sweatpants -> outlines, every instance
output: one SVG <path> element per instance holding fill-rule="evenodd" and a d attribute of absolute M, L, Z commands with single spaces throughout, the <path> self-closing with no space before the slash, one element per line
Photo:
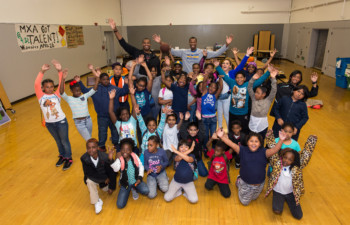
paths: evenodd
<path fill-rule="evenodd" d="M 265 181 L 262 183 L 258 185 L 252 185 L 248 184 L 245 182 L 239 177 L 238 176 L 236 183 L 236 184 L 238 188 L 238 193 L 239 199 L 242 204 L 246 206 L 253 200 L 256 200 L 259 196 L 262 191 L 263 190 Z"/>
<path fill-rule="evenodd" d="M 289 208 L 293 217 L 297 219 L 301 219 L 303 216 L 303 212 L 302 212 L 300 204 L 298 205 L 296 205 L 295 198 L 293 192 L 290 193 L 285 195 L 281 194 L 277 192 L 273 191 L 272 209 L 273 209 L 274 212 L 280 214 L 283 212 L 284 202 L 286 201 Z"/>
<path fill-rule="evenodd" d="M 193 181 L 188 183 L 179 183 L 174 180 L 176 179 L 173 179 L 170 184 L 169 187 L 168 191 L 165 193 L 164 197 L 165 201 L 169 202 L 173 200 L 175 198 L 181 195 L 181 189 L 183 189 L 185 193 L 185 195 L 184 195 L 188 200 L 191 203 L 197 203 L 198 201 L 198 197 L 195 186 Z"/>

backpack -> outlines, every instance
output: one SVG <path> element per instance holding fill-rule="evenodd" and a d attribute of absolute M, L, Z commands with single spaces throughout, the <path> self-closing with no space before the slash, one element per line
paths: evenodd
<path fill-rule="evenodd" d="M 138 162 L 136 154 L 132 152 L 131 155 L 136 166 L 137 167 L 139 167 L 139 160 Z M 125 167 L 125 161 L 123 157 L 120 157 L 119 159 L 121 163 L 121 171 L 123 171 Z"/>
<path fill-rule="evenodd" d="M 231 182 L 230 183 L 230 178 L 229 171 L 230 163 L 226 155 L 227 154 L 223 154 L 224 159 L 226 163 L 226 171 L 228 176 L 228 180 L 230 184 Z M 215 157 L 215 155 L 213 155 L 208 162 L 208 170 L 210 170 L 212 163 Z"/>

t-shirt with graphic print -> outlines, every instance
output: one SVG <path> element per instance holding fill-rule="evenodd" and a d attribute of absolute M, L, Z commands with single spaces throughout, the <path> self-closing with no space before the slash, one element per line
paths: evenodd
<path fill-rule="evenodd" d="M 136 101 L 139 106 L 141 111 L 141 115 L 144 116 L 150 113 L 151 109 L 150 104 L 150 92 L 146 89 L 142 90 L 144 91 L 136 91 L 135 94 Z"/>
<path fill-rule="evenodd" d="M 156 153 L 150 153 L 147 149 L 144 153 L 144 162 L 145 170 L 147 171 L 152 170 L 152 172 L 148 175 L 155 177 L 162 172 L 163 172 L 168 165 L 168 160 L 167 156 L 165 152 L 162 148 L 158 148 Z M 156 174 L 157 166 L 162 166 L 162 168 L 160 172 Z"/>
<path fill-rule="evenodd" d="M 227 167 L 225 159 L 223 156 L 219 156 L 221 157 L 215 157 L 212 161 L 211 166 L 209 172 L 208 179 L 211 179 L 219 183 L 228 184 L 229 184 L 228 176 L 227 171 Z M 208 155 L 210 159 L 215 153 L 214 149 L 211 150 L 211 151 L 206 154 Z M 224 153 L 226 154 L 228 160 L 232 159 L 232 154 L 228 151 Z"/>
<path fill-rule="evenodd" d="M 216 99 L 215 95 L 211 94 L 209 94 L 209 92 L 202 96 L 201 107 L 202 117 L 205 118 L 211 118 L 216 116 L 216 111 L 215 107 Z"/>
<path fill-rule="evenodd" d="M 132 115 L 127 122 L 123 122 L 119 120 L 115 123 L 119 136 L 119 144 L 120 142 L 120 141 L 126 138 L 132 138 L 135 144 L 136 147 L 138 143 L 137 141 L 136 134 L 137 126 L 137 122 L 136 120 Z"/>

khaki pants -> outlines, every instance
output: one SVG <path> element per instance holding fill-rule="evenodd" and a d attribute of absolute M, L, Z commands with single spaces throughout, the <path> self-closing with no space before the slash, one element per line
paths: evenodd
<path fill-rule="evenodd" d="M 96 204 L 98 201 L 99 200 L 98 189 L 99 184 L 89 179 L 86 180 L 88 191 L 89 189 L 90 197 L 91 204 Z M 101 189 L 104 191 L 107 192 L 108 190 L 108 185 Z"/>

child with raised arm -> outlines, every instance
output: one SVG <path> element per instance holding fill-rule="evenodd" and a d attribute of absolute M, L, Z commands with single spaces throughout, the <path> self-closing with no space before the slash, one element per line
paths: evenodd
<path fill-rule="evenodd" d="M 119 140 L 118 133 L 115 127 L 110 118 L 109 111 L 109 92 L 114 89 L 116 90 L 114 102 L 113 111 L 115 112 L 118 107 L 119 109 L 119 97 L 128 94 L 129 91 L 127 82 L 126 81 L 122 89 L 110 84 L 109 77 L 105 72 L 100 75 L 100 83 L 95 94 L 91 97 L 93 101 L 95 110 L 97 114 L 98 129 L 99 143 L 99 149 L 106 152 L 105 144 L 107 140 L 107 136 L 108 128 L 110 129 L 112 138 L 112 142 L 116 147 Z M 86 88 L 82 82 L 80 81 L 80 77 L 74 77 L 79 84 L 83 93 L 89 92 L 92 88 Z M 92 72 L 95 74 L 97 71 L 91 65 Z"/>
<path fill-rule="evenodd" d="M 74 96 L 69 96 L 64 92 L 65 84 L 65 80 L 67 76 L 67 73 L 63 73 L 63 78 L 61 81 L 60 89 L 60 93 L 62 97 L 69 105 L 71 109 L 73 115 L 73 119 L 76 127 L 81 136 L 87 141 L 91 138 L 92 130 L 92 121 L 88 109 L 88 104 L 87 99 L 93 95 L 96 91 L 98 86 L 99 80 L 99 76 L 102 72 L 98 70 L 94 77 L 96 78 L 94 87 L 88 93 L 82 94 L 80 86 L 76 80 L 74 80 L 69 83 L 70 89 L 73 95 Z M 88 67 L 92 66 L 90 63 Z"/>
<path fill-rule="evenodd" d="M 308 110 L 305 102 L 308 97 L 308 88 L 303 85 L 299 85 L 293 89 L 293 92 L 292 96 L 283 96 L 279 101 L 273 108 L 275 117 L 275 121 L 273 125 L 274 136 L 277 137 L 278 132 L 281 128 L 282 125 L 286 122 L 290 122 L 295 126 L 292 138 L 297 141 L 300 133 L 301 129 L 309 119 L 308 114 Z"/>
<path fill-rule="evenodd" d="M 140 128 L 141 132 L 141 139 L 140 146 L 141 152 L 140 159 L 143 164 L 144 162 L 144 151 L 147 149 L 148 145 L 148 140 L 150 136 L 154 136 L 155 135 L 159 137 L 161 137 L 162 136 L 165 124 L 166 114 L 170 114 L 171 110 L 166 107 L 162 109 L 162 113 L 160 121 L 158 127 L 157 126 L 157 121 L 152 117 L 147 120 L 146 123 L 141 115 L 141 111 L 138 106 L 134 95 L 136 91 L 135 89 L 130 89 L 130 93 L 132 102 Z"/>
<path fill-rule="evenodd" d="M 172 105 L 172 110 L 178 117 L 180 112 L 184 114 L 189 110 L 187 110 L 188 102 L 188 97 L 189 85 L 187 82 L 187 76 L 183 74 L 181 74 L 177 82 L 177 84 L 175 84 L 166 79 L 165 76 L 166 71 L 169 70 L 169 67 L 164 67 L 161 72 L 162 81 L 165 85 L 168 88 L 172 91 L 174 96 L 177 98 L 173 98 Z"/>
<path fill-rule="evenodd" d="M 215 132 L 217 127 L 216 107 L 216 102 L 220 94 L 223 87 L 223 82 L 222 77 L 219 77 L 219 83 L 215 83 L 215 82 L 210 83 L 208 89 L 207 86 L 208 75 L 209 74 L 205 73 L 202 87 L 202 91 L 201 111 L 203 124 L 205 125 L 206 133 L 205 140 L 204 138 L 204 143 L 207 143 L 209 139 Z"/>
<path fill-rule="evenodd" d="M 62 67 L 60 63 L 56 60 L 52 60 L 52 63 L 58 72 L 59 78 L 59 85 L 58 89 L 54 92 L 54 84 L 53 80 L 49 79 L 42 80 L 45 72 L 51 68 L 48 64 L 44 64 L 36 78 L 34 86 L 35 90 L 36 97 L 38 98 L 42 113 L 43 113 L 46 127 L 54 139 L 57 145 L 59 153 L 59 159 L 56 164 L 57 167 L 61 166 L 64 162 L 63 170 L 68 170 L 73 162 L 72 158 L 71 147 L 68 136 L 68 123 L 65 115 L 61 107 L 61 98 L 59 90 L 62 82 L 61 82 L 63 74 Z"/>
<path fill-rule="evenodd" d="M 186 140 L 191 143 L 194 142 L 195 144 L 193 152 L 193 154 L 195 157 L 197 163 L 198 173 L 200 176 L 205 177 L 208 175 L 208 171 L 202 159 L 202 155 L 203 147 L 205 147 L 204 141 L 205 135 L 205 128 L 203 122 L 202 123 L 201 113 L 197 110 L 196 112 L 197 122 L 189 122 L 190 115 L 188 111 L 185 115 L 185 119 L 180 129 L 180 139 L 182 140 Z"/>
<path fill-rule="evenodd" d="M 111 168 L 109 159 L 107 154 L 98 150 L 98 141 L 94 138 L 90 138 L 86 143 L 86 152 L 80 158 L 82 163 L 84 175 L 84 183 L 86 184 L 90 194 L 90 201 L 95 207 L 95 213 L 98 214 L 100 213 L 102 209 L 103 201 L 99 198 L 97 186 L 104 191 L 111 195 L 116 188 L 116 174 Z"/>
<path fill-rule="evenodd" d="M 231 193 L 229 186 L 230 179 L 229 176 L 229 169 L 230 159 L 232 159 L 232 155 L 233 151 L 232 149 L 226 150 L 228 148 L 226 144 L 221 141 L 217 141 L 215 145 L 207 154 L 210 159 L 208 163 L 209 171 L 208 179 L 205 184 L 205 188 L 208 190 L 213 190 L 213 187 L 217 184 L 219 188 L 221 195 L 225 198 L 230 197 Z M 215 132 L 212 137 L 208 143 L 212 142 L 213 139 L 218 139 Z M 206 147 L 209 148 L 209 146 Z"/>
<path fill-rule="evenodd" d="M 279 71 L 271 66 L 269 68 L 271 76 L 271 86 L 272 88 L 270 94 L 266 96 L 267 89 L 261 86 L 257 87 L 255 93 L 253 89 L 254 82 L 259 79 L 259 75 L 255 74 L 251 79 L 248 84 L 248 92 L 251 98 L 252 103 L 252 107 L 251 114 L 249 122 L 249 129 L 253 132 L 258 133 L 265 139 L 266 134 L 268 127 L 268 117 L 267 119 L 268 112 L 275 97 L 277 90 L 276 77 Z"/>
<path fill-rule="evenodd" d="M 275 154 L 269 158 L 270 163 L 273 167 L 273 171 L 268 181 L 267 189 L 265 197 L 267 197 L 272 191 L 273 193 L 272 208 L 274 213 L 278 214 L 282 214 L 284 202 L 286 201 L 293 217 L 297 219 L 301 219 L 303 215 L 300 204 L 300 198 L 304 191 L 304 187 L 302 171 L 310 160 L 317 141 L 317 137 L 313 135 L 310 135 L 305 143 L 303 151 L 298 152 L 290 148 L 286 148 Z M 275 144 L 273 135 L 269 135 L 267 138 L 267 145 L 272 148 Z"/>
<path fill-rule="evenodd" d="M 148 197 L 152 199 L 157 196 L 157 186 L 159 186 L 159 189 L 163 192 L 169 191 L 168 190 L 169 185 L 168 180 L 169 180 L 165 170 L 169 162 L 166 154 L 163 148 L 160 148 L 160 138 L 157 136 L 151 136 L 148 140 L 148 149 L 144 153 L 144 161 L 145 169 L 147 172 L 147 184 L 150 191 Z"/>
<path fill-rule="evenodd" d="M 111 165 L 115 173 L 116 172 L 120 171 L 120 189 L 118 195 L 117 202 L 117 206 L 120 210 L 126 206 L 129 196 L 131 190 L 132 192 L 132 196 L 135 201 L 139 198 L 138 192 L 144 195 L 149 195 L 149 190 L 147 185 L 142 181 L 144 173 L 144 168 L 138 156 L 134 153 L 132 151 L 134 144 L 133 140 L 130 138 L 126 138 L 121 141 L 120 145 L 121 151 L 116 153 L 115 160 L 113 160 L 113 156 L 116 150 L 112 149 L 109 149 L 109 160 L 114 162 Z"/>
<path fill-rule="evenodd" d="M 115 126 L 116 127 L 119 134 L 119 142 L 117 146 L 116 147 L 117 152 L 121 151 L 120 150 L 120 141 L 126 138 L 132 138 L 135 144 L 132 151 L 136 154 L 139 155 L 139 150 L 137 146 L 137 125 L 136 114 L 134 109 L 133 107 L 132 115 L 130 115 L 130 111 L 125 107 L 120 107 L 118 108 L 116 114 L 113 110 L 113 107 L 116 90 L 112 90 L 109 94 L 110 101 L 109 102 L 109 112 L 110 118 L 112 122 Z"/>
<path fill-rule="evenodd" d="M 219 61 L 214 61 L 214 65 L 216 66 L 216 69 L 220 75 L 224 75 L 223 79 L 228 85 L 231 90 L 231 98 L 229 110 L 229 121 L 240 120 L 242 124 L 242 129 L 244 133 L 248 133 L 249 129 L 248 128 L 249 116 L 248 111 L 248 107 L 249 93 L 247 90 L 248 82 L 246 82 L 245 74 L 241 72 L 238 72 L 235 77 L 235 79 L 231 79 L 226 73 L 219 65 Z M 253 87 L 254 89 L 260 85 L 269 77 L 270 73 L 268 70 L 264 75 L 254 82 Z M 228 125 L 231 127 L 231 124 Z"/>
<path fill-rule="evenodd" d="M 280 140 L 273 148 L 267 149 L 263 147 L 263 141 L 261 135 L 256 133 L 252 132 L 247 136 L 247 146 L 239 146 L 232 142 L 228 137 L 224 135 L 223 128 L 217 130 L 217 136 L 238 154 L 239 154 L 241 167 L 240 168 L 240 174 L 237 178 L 236 185 L 238 188 L 238 196 L 241 203 L 246 206 L 253 200 L 256 200 L 259 196 L 263 189 L 265 181 L 266 167 L 267 161 L 266 159 L 270 157 L 274 154 L 279 151 L 285 138 L 285 135 L 283 131 L 280 131 Z"/>
<path fill-rule="evenodd" d="M 167 191 L 164 196 L 165 201 L 170 202 L 175 198 L 181 196 L 183 189 L 184 195 L 190 203 L 198 203 L 198 197 L 195 186 L 193 181 L 195 168 L 195 156 L 191 153 L 195 147 L 193 142 L 190 148 L 190 143 L 186 140 L 180 140 L 178 147 L 178 151 L 173 145 L 172 147 L 173 153 L 177 154 L 175 158 L 175 172 L 174 177 L 171 182 Z"/>
<path fill-rule="evenodd" d="M 165 150 L 170 166 L 173 162 L 173 153 L 171 147 L 171 145 L 177 146 L 178 144 L 178 135 L 180 128 L 181 128 L 184 117 L 182 113 L 179 114 L 180 120 L 178 124 L 176 124 L 177 119 L 176 114 L 169 114 L 167 117 L 162 138 L 163 140 L 163 149 Z"/>

